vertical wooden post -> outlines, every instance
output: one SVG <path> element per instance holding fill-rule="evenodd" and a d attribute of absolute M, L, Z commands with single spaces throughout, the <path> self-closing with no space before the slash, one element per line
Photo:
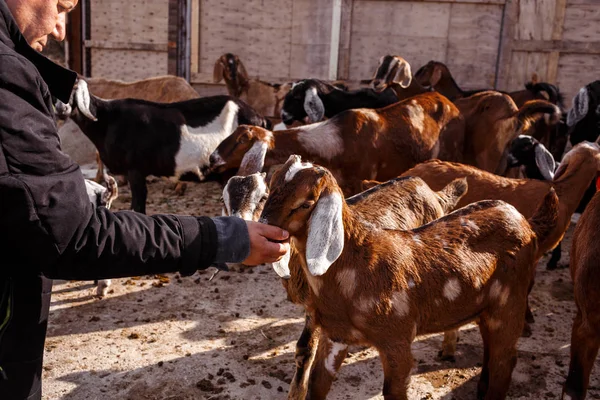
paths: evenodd
<path fill-rule="evenodd" d="M 557 41 L 563 40 L 562 39 L 567 0 L 556 0 L 555 15 L 553 23 L 552 40 Z M 549 54 L 548 63 L 547 81 L 555 85 L 557 81 L 558 67 L 560 54 L 558 51 L 554 51 Z"/>
<path fill-rule="evenodd" d="M 190 71 L 192 74 L 196 74 L 199 72 L 200 34 L 200 0 L 192 0 L 191 10 L 190 45 L 191 49 L 190 50 L 191 58 L 190 62 L 191 64 Z"/>
<path fill-rule="evenodd" d="M 338 79 L 349 80 L 350 54 L 351 32 L 352 22 L 353 0 L 342 0 L 341 11 L 340 36 L 338 58 L 338 72 L 337 70 Z"/>
<path fill-rule="evenodd" d="M 501 31 L 496 71 L 496 76 L 494 88 L 498 90 L 506 89 L 508 85 L 511 64 L 512 50 L 512 44 L 515 39 L 515 31 L 518 20 L 519 0 L 506 0 L 504 7 L 502 21 Z"/>

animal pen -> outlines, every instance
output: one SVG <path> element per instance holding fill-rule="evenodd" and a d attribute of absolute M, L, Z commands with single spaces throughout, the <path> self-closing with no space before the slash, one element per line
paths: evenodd
<path fill-rule="evenodd" d="M 237 54 L 244 62 L 250 76 L 273 82 L 279 82 L 310 77 L 322 79 L 358 81 L 371 78 L 379 57 L 385 54 L 397 54 L 405 58 L 415 70 L 432 59 L 447 64 L 459 86 L 467 89 L 490 88 L 509 91 L 521 89 L 534 73 L 543 81 L 558 85 L 566 99 L 571 99 L 581 86 L 597 78 L 597 67 L 600 62 L 600 10 L 597 0 L 262 0 L 150 0 L 127 2 L 115 0 L 81 1 L 80 13 L 71 16 L 69 63 L 72 68 L 89 76 L 126 80 L 134 80 L 168 73 L 185 77 L 205 95 L 224 91 L 224 86 L 212 84 L 213 65 L 220 55 L 226 52 Z"/>

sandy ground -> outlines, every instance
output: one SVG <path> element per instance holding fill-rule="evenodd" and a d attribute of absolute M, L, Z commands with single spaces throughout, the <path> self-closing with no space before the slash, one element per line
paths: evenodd
<path fill-rule="evenodd" d="M 92 282 L 55 282 L 44 364 L 44 399 L 92 400 L 97 399 L 280 399 L 286 398 L 294 367 L 294 347 L 303 325 L 303 309 L 288 302 L 283 288 L 275 273 L 264 266 L 240 272 L 219 273 L 211 280 L 213 268 L 191 277 L 181 278 L 176 274 L 114 280 L 109 296 L 97 300 Z M 574 311 L 571 280 L 567 270 L 545 271 L 546 256 L 540 263 L 531 302 L 536 320 L 532 337 L 520 339 L 519 356 L 509 393 L 511 399 L 558 399 L 568 369 L 570 334 Z M 474 399 L 482 358 L 481 340 L 477 327 L 472 324 L 462 328 L 456 363 L 437 361 L 436 356 L 441 343 L 442 334 L 417 338 L 412 347 L 415 361 L 409 394 L 410 399 Z M 220 216 L 220 189 L 216 183 L 190 183 L 184 196 L 176 196 L 170 181 L 157 179 L 149 185 L 148 213 L 173 213 Z M 329 399 L 381 399 L 383 376 L 377 353 L 371 350 L 357 350 L 348 356 L 332 387 Z M 597 364 L 592 376 L 588 398 L 600 399 L 600 382 Z M 121 188 L 121 195 L 112 209 L 129 208 L 130 194 L 127 188 Z M 570 248 L 573 223 L 568 232 L 566 249 Z"/>

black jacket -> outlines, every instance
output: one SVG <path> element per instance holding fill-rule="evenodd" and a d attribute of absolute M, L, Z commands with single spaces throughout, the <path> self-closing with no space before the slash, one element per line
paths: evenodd
<path fill-rule="evenodd" d="M 44 277 L 79 280 L 112 278 L 178 271 L 185 276 L 214 263 L 241 262 L 249 254 L 249 237 L 245 222 L 238 218 L 217 218 L 165 215 L 148 216 L 130 211 L 113 212 L 90 203 L 80 168 L 61 149 L 53 111 L 52 96 L 67 103 L 77 74 L 55 64 L 29 47 L 21 34 L 4 0 L 0 0 L 0 251 L 2 257 L 0 264 L 0 399 L 39 399 L 41 395 L 41 369 L 51 285 Z"/>
<path fill-rule="evenodd" d="M 0 276 L 39 272 L 50 278 L 86 280 L 178 271 L 189 274 L 214 262 L 218 251 L 224 253 L 219 261 L 238 261 L 250 251 L 244 222 L 229 219 L 167 215 L 148 216 L 128 211 L 112 212 L 102 207 L 96 208 L 89 201 L 80 168 L 61 149 L 52 107 L 51 94 L 64 102 L 68 101 L 76 76 L 74 72 L 62 68 L 30 48 L 19 31 L 5 3 L 0 1 L 0 143 L 0 225 L 4 233 L 0 245 L 0 252 L 5 260 L 0 268 Z M 218 242 L 217 228 L 240 238 L 236 243 Z M 7 259 L 13 260 L 10 267 L 5 264 Z"/>

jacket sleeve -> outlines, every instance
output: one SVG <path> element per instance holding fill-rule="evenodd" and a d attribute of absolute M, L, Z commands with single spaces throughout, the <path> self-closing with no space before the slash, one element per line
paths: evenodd
<path fill-rule="evenodd" d="M 249 252 L 249 238 L 245 222 L 235 218 L 216 218 L 166 215 L 148 216 L 130 211 L 112 212 L 103 207 L 96 208 L 90 203 L 79 167 L 61 151 L 48 88 L 33 67 L 17 57 L 2 55 L 0 59 L 0 99 L 4 106 L 0 109 L 0 225 L 5 233 L 10 233 L 0 243 L 0 252 L 20 268 L 10 273 L 30 273 L 41 272 L 50 278 L 73 279 L 98 279 L 180 271 L 184 274 L 190 274 L 215 262 L 234 262 L 243 260 Z M 223 232 L 228 232 L 229 240 L 219 239 Z"/>

